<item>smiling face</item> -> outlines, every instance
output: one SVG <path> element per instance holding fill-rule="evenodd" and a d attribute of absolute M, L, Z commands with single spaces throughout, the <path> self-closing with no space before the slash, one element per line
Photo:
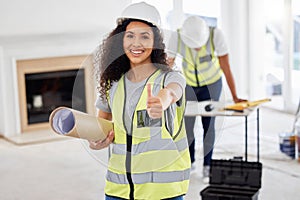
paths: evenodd
<path fill-rule="evenodd" d="M 154 43 L 154 34 L 151 27 L 144 23 L 136 21 L 133 21 L 128 24 L 123 40 L 123 46 L 125 53 L 129 59 L 130 61 L 131 67 L 134 67 L 138 65 L 147 64 L 151 63 L 151 55 Z"/>

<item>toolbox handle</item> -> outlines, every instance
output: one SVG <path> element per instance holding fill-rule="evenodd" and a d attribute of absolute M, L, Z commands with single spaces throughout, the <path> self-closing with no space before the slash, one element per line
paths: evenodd
<path fill-rule="evenodd" d="M 231 159 L 229 160 L 236 161 L 242 161 L 243 159 L 243 157 L 241 156 L 235 156 Z"/>

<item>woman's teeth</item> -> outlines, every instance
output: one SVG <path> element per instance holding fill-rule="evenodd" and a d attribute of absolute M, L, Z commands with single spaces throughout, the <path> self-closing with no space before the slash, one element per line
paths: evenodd
<path fill-rule="evenodd" d="M 132 50 L 130 51 L 134 54 L 140 54 L 144 51 L 140 50 Z"/>

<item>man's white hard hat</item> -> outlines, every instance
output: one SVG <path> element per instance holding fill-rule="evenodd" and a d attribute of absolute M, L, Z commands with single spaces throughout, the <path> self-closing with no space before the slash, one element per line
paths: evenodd
<path fill-rule="evenodd" d="M 191 48 L 199 48 L 206 44 L 207 41 L 209 37 L 209 30 L 208 26 L 205 21 L 201 18 L 197 16 L 189 16 L 184 22 L 181 29 L 180 34 L 181 37 L 183 42 L 188 46 Z"/>
<path fill-rule="evenodd" d="M 139 19 L 142 20 L 149 22 L 157 26 L 160 26 L 161 20 L 160 15 L 157 9 L 153 6 L 144 2 L 140 2 L 138 3 L 132 4 L 125 8 L 122 13 L 120 17 L 117 19 L 117 23 L 121 21 L 125 18 Z"/>

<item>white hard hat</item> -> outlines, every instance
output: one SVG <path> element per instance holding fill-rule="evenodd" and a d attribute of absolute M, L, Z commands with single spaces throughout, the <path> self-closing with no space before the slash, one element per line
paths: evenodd
<path fill-rule="evenodd" d="M 153 6 L 144 2 L 140 2 L 138 3 L 132 4 L 125 8 L 122 13 L 121 16 L 117 19 L 117 23 L 121 20 L 125 18 L 130 18 L 143 20 L 151 23 L 157 26 L 160 26 L 161 19 L 158 10 Z"/>
<path fill-rule="evenodd" d="M 204 20 L 197 16 L 189 16 L 184 22 L 181 31 L 180 30 L 182 40 L 185 44 L 191 48 L 198 48 L 203 46 L 207 41 L 209 37 L 209 30 L 208 26 Z"/>

